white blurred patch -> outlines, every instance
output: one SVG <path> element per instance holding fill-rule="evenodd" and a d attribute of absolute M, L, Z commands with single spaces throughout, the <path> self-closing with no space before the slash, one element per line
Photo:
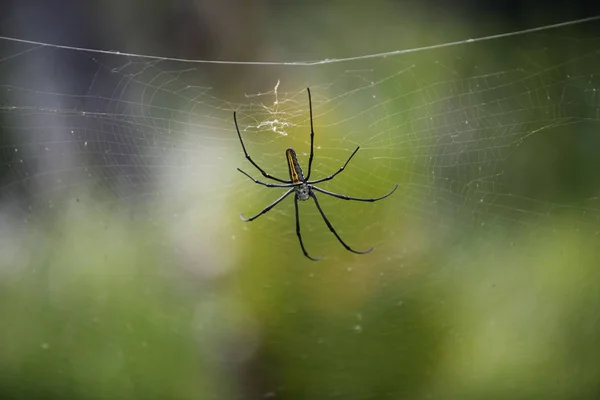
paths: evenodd
<path fill-rule="evenodd" d="M 215 133 L 197 132 L 186 132 L 186 151 L 182 152 L 173 148 L 169 154 L 161 153 L 163 157 L 176 161 L 178 165 L 184 165 L 180 173 L 173 175 L 158 175 L 160 191 L 166 193 L 161 212 L 165 221 L 165 227 L 171 236 L 171 246 L 185 268 L 206 279 L 215 278 L 226 273 L 233 267 L 235 260 L 234 254 L 230 250 L 232 235 L 225 232 L 228 211 L 228 201 L 231 191 L 224 183 L 224 175 L 233 162 L 229 153 L 222 148 L 207 147 L 204 135 Z M 194 136 L 198 139 L 189 139 Z"/>
<path fill-rule="evenodd" d="M 29 262 L 31 252 L 35 252 L 35 249 L 27 248 L 28 238 L 26 225 L 12 217 L 10 211 L 10 207 L 4 207 L 0 209 L 0 284 L 5 280 L 20 273 Z"/>

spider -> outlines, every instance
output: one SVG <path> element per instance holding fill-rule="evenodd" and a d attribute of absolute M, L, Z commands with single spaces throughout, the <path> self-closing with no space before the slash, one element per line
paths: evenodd
<path fill-rule="evenodd" d="M 265 178 L 280 182 L 279 184 L 261 182 L 239 168 L 236 169 L 256 183 L 267 187 L 290 188 L 280 197 L 257 214 L 247 219 L 240 213 L 241 219 L 246 222 L 252 221 L 269 211 L 291 194 L 294 193 L 296 232 L 302 251 L 307 258 L 314 261 L 321 260 L 321 256 L 316 258 L 309 255 L 305 247 L 301 236 L 298 205 L 298 201 L 305 201 L 312 197 L 317 208 L 328 228 L 348 251 L 358 254 L 365 254 L 371 252 L 375 247 L 371 247 L 364 251 L 355 250 L 345 243 L 333 227 L 320 205 L 315 192 L 318 192 L 344 200 L 371 202 L 381 200 L 391 195 L 397 189 L 398 184 L 388 193 L 383 196 L 375 198 L 359 198 L 335 193 L 319 188 L 315 184 L 331 180 L 345 169 L 350 161 L 358 151 L 361 146 L 357 147 L 339 170 L 329 176 L 310 181 L 311 170 L 314 154 L 314 136 L 311 93 L 307 87 L 309 106 L 311 147 L 308 163 L 308 172 L 305 178 L 293 148 L 286 149 L 286 155 L 290 180 L 284 180 L 273 176 L 264 171 L 261 167 L 252 160 L 245 147 L 238 125 L 235 110 L 233 115 L 235 125 L 240 142 L 246 158 Z"/>

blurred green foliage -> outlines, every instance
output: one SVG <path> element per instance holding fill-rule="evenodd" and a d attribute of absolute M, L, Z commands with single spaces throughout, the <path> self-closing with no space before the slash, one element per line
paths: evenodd
<path fill-rule="evenodd" d="M 227 182 L 183 200 L 180 215 L 162 215 L 160 206 L 137 211 L 135 218 L 90 200 L 63 203 L 42 216 L 32 214 L 27 224 L 8 218 L 2 228 L 3 256 L 0 260 L 0 397 L 8 399 L 133 399 L 254 399 L 263 398 L 316 399 L 336 397 L 346 399 L 596 399 L 600 393 L 600 229 L 598 225 L 597 97 L 593 94 L 573 103 L 571 93 L 596 88 L 597 56 L 586 59 L 596 44 L 585 37 L 557 45 L 540 35 L 523 41 L 522 37 L 388 59 L 375 59 L 359 64 L 358 81 L 368 75 L 386 81 L 374 91 L 386 105 L 372 110 L 354 98 L 343 104 L 346 113 L 367 111 L 363 123 L 351 118 L 351 129 L 335 120 L 343 111 L 319 116 L 320 132 L 316 165 L 320 172 L 334 168 L 359 137 L 355 132 L 371 132 L 344 179 L 330 187 L 362 195 L 400 183 L 396 196 L 376 205 L 342 203 L 324 199 L 323 207 L 340 233 L 356 246 L 376 244 L 375 253 L 362 257 L 344 252 L 311 205 L 302 203 L 303 228 L 309 249 L 326 254 L 323 262 L 311 263 L 302 257 L 295 237 L 291 199 L 250 226 L 237 220 L 237 210 L 258 211 L 276 194 L 245 180 L 243 189 Z M 306 45 L 321 34 L 317 49 L 330 57 L 441 43 L 462 35 L 474 21 L 457 20 L 447 11 L 441 24 L 428 23 L 431 12 L 406 11 L 414 20 L 388 4 L 359 8 L 341 16 L 337 1 L 310 20 L 311 33 L 305 40 L 306 16 L 284 8 L 267 30 L 291 24 L 277 39 Z M 463 121 L 451 113 L 459 108 L 488 117 L 490 122 L 473 129 L 474 153 L 441 141 L 469 131 L 456 128 Z M 255 137 L 249 140 L 263 160 L 279 162 L 279 171 L 284 171 L 283 141 L 263 144 Z M 329 84 L 347 72 L 346 64 L 309 69 Z M 226 148 L 244 162 L 231 126 Z M 400 133 L 377 136 L 373 131 L 400 128 Z M 359 35 L 376 29 L 377 41 Z M 503 99 L 520 105 L 514 115 Z M 335 90 L 342 94 L 356 87 L 339 85 Z M 537 71 L 518 81 L 525 69 Z M 349 22 L 358 16 L 362 29 Z M 526 135 L 539 129 L 544 135 Z M 532 97 L 537 107 L 527 108 Z M 472 189 L 480 181 L 481 191 Z"/>
<path fill-rule="evenodd" d="M 157 249 L 144 242 L 154 235 L 147 227 L 126 225 L 110 216 L 87 209 L 84 218 L 65 218 L 26 237 L 27 245 L 19 261 L 13 265 L 1 265 L 4 273 L 0 289 L 0 317 L 2 324 L 0 331 L 0 390 L 5 398 L 196 398 L 198 393 L 208 392 L 216 386 L 201 354 L 203 338 L 196 338 L 196 307 L 201 298 L 174 288 L 176 282 Z"/>

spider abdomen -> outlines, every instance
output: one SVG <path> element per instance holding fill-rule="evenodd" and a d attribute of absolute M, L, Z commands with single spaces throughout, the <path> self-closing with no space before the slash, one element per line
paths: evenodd
<path fill-rule="evenodd" d="M 289 172 L 290 179 L 293 184 L 298 184 L 304 181 L 304 176 L 301 168 L 297 159 L 296 152 L 291 148 L 286 149 L 286 158 L 288 162 Z"/>

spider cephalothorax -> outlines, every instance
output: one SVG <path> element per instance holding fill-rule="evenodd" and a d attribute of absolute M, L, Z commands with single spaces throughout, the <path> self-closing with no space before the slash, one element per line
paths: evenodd
<path fill-rule="evenodd" d="M 312 193 L 308 184 L 304 183 L 302 183 L 296 186 L 295 187 L 296 195 L 298 199 L 299 200 L 304 201 L 309 199 Z"/>
<path fill-rule="evenodd" d="M 300 231 L 299 215 L 298 208 L 298 201 L 304 201 L 312 198 L 325 223 L 341 244 L 349 251 L 359 254 L 366 254 L 373 250 L 373 247 L 363 251 L 358 251 L 353 249 L 345 243 L 337 233 L 323 211 L 318 201 L 314 191 L 320 192 L 340 199 L 357 201 L 372 202 L 380 200 L 389 196 L 398 188 L 397 183 L 390 192 L 383 196 L 375 198 L 362 198 L 352 197 L 331 192 L 317 187 L 314 184 L 331 180 L 338 174 L 342 172 L 359 149 L 358 146 L 339 170 L 327 177 L 310 181 L 310 177 L 314 155 L 314 133 L 312 111 L 312 105 L 310 89 L 307 88 L 309 103 L 309 110 L 311 133 L 311 144 L 307 175 L 305 178 L 299 163 L 295 151 L 290 148 L 286 150 L 286 157 L 288 165 L 290 180 L 285 180 L 272 176 L 267 173 L 253 161 L 247 152 L 241 136 L 237 122 L 236 114 L 234 111 L 234 122 L 243 150 L 248 161 L 258 169 L 264 177 L 282 183 L 278 184 L 260 182 L 245 172 L 238 168 L 239 171 L 256 183 L 268 187 L 273 187 L 290 188 L 287 192 L 257 214 L 247 219 L 241 215 L 242 219 L 247 222 L 251 221 L 266 213 L 274 207 L 294 191 L 294 197 L 296 224 L 296 231 L 300 245 L 305 256 L 314 261 L 318 260 L 322 257 L 315 258 L 310 256 L 305 249 Z"/>

